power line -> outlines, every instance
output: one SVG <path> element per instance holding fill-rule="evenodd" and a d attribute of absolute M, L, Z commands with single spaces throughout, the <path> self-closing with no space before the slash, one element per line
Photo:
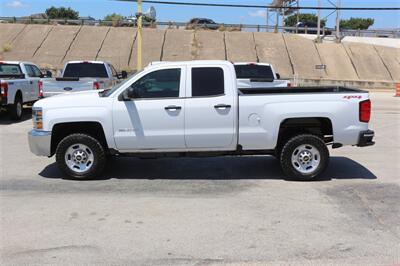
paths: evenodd
<path fill-rule="evenodd" d="M 143 3 L 161 4 L 170 5 L 198 6 L 217 7 L 241 8 L 261 8 L 266 9 L 264 8 L 277 9 L 285 9 L 289 7 L 283 6 L 279 6 L 257 5 L 233 4 L 227 4 L 205 3 L 195 3 L 185 2 L 169 1 L 147 0 L 142 0 Z M 293 6 L 289 9 L 298 10 L 304 9 L 323 10 L 349 10 L 370 11 L 399 11 L 400 7 L 325 7 L 303 6 Z M 113 1 L 133 2 L 137 2 L 137 0 L 115 0 Z"/>

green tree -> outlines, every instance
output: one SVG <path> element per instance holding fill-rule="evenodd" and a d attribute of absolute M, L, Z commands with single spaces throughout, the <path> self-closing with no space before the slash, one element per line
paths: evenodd
<path fill-rule="evenodd" d="M 45 10 L 45 12 L 49 19 L 78 19 L 79 17 L 79 12 L 76 11 L 68 7 L 69 8 L 61 7 L 57 8 L 53 6 L 49 8 Z"/>
<path fill-rule="evenodd" d="M 109 21 L 120 21 L 125 19 L 125 17 L 121 15 L 116 13 L 111 13 L 113 14 L 109 14 L 104 17 L 104 20 Z"/>
<path fill-rule="evenodd" d="M 301 13 L 303 14 L 299 14 L 299 22 L 308 22 L 317 23 L 318 21 L 318 16 L 314 14 L 310 13 Z M 285 25 L 291 27 L 292 27 L 296 26 L 297 20 L 297 14 L 293 14 L 295 15 L 288 16 L 285 20 Z M 321 20 L 321 27 L 324 27 L 326 24 L 326 20 Z"/>
<path fill-rule="evenodd" d="M 340 21 L 340 27 L 343 29 L 353 29 L 357 30 L 358 29 L 365 30 L 367 29 L 374 24 L 374 19 L 370 18 L 365 18 L 367 19 L 361 18 L 355 18 L 351 17 L 350 19 Z"/>

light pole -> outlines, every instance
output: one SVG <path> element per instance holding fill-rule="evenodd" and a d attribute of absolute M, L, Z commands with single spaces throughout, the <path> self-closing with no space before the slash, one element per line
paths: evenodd
<path fill-rule="evenodd" d="M 318 0 L 318 17 L 317 32 L 317 42 L 319 43 L 321 40 L 320 32 L 321 24 L 321 15 L 320 4 L 320 0 Z"/>
<path fill-rule="evenodd" d="M 138 4 L 137 11 L 137 22 L 138 26 L 137 39 L 137 71 L 143 70 L 142 69 L 142 0 L 138 0 L 137 3 Z"/>
<path fill-rule="evenodd" d="M 336 26 L 336 37 L 338 42 L 340 42 L 340 13 L 341 1 L 339 0 L 337 0 L 337 4 L 336 5 L 337 9 Z"/>

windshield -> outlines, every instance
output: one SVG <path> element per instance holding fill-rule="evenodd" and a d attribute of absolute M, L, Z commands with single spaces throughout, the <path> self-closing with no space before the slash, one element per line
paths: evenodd
<path fill-rule="evenodd" d="M 0 64 L 0 74 L 1 76 L 14 75 L 21 75 L 22 73 L 19 65 L 17 64 Z"/>
<path fill-rule="evenodd" d="M 110 89 L 107 89 L 101 92 L 100 91 L 100 96 L 105 97 L 107 97 L 114 93 L 116 91 L 121 87 L 127 83 L 130 82 L 131 78 L 135 76 L 139 73 L 141 72 L 142 71 L 135 73 L 127 78 L 126 80 L 116 85 Z"/>
<path fill-rule="evenodd" d="M 274 79 L 274 75 L 271 66 L 253 64 L 249 64 L 247 65 L 235 65 L 235 68 L 237 79 L 265 79 L 273 81 Z"/>
<path fill-rule="evenodd" d="M 107 78 L 108 76 L 105 65 L 103 64 L 85 62 L 83 63 L 71 63 L 67 64 L 67 65 L 64 72 L 63 77 L 68 78 L 86 78 L 84 77 L 92 78 Z"/>

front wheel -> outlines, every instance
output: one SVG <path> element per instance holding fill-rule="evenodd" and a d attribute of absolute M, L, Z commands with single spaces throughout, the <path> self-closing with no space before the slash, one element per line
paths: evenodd
<path fill-rule="evenodd" d="M 329 161 L 329 152 L 327 147 L 323 140 L 315 135 L 307 134 L 302 134 L 289 139 L 282 149 L 280 156 L 280 161 L 283 172 L 290 179 L 302 181 L 309 181 L 316 180 L 327 168 Z"/>
<path fill-rule="evenodd" d="M 99 176 L 104 169 L 106 162 L 106 154 L 104 148 L 97 139 L 85 134 L 73 134 L 66 137 L 58 144 L 56 152 L 56 161 L 61 171 L 70 177 L 74 179 L 84 180 L 89 179 L 93 179 Z"/>

